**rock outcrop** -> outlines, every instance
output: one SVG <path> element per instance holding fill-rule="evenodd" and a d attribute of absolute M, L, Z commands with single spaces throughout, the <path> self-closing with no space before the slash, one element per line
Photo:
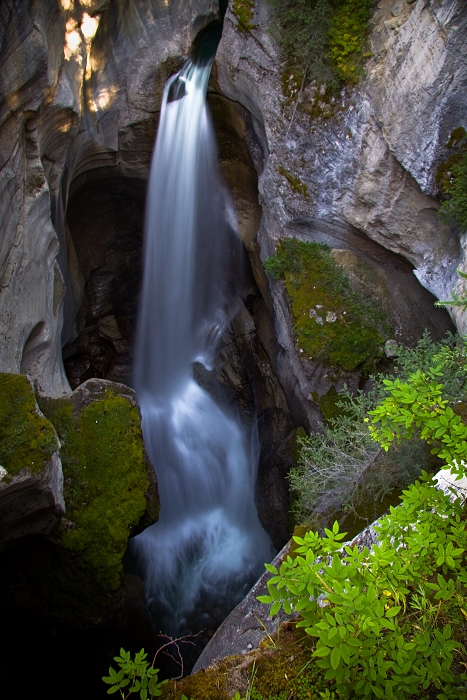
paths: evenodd
<path fill-rule="evenodd" d="M 251 115 L 251 125 L 265 155 L 258 186 L 262 216 L 258 237 L 262 260 L 273 254 L 278 240 L 290 236 L 326 243 L 364 258 L 372 241 L 374 247 L 370 254 L 373 263 L 380 259 L 378 245 L 406 259 L 423 285 L 438 298 L 448 298 L 456 284 L 461 287 L 454 270 L 464 269 L 463 234 L 437 217 L 438 204 L 435 177 L 439 164 L 448 156 L 447 144 L 452 130 L 465 122 L 466 69 L 465 44 L 467 13 L 465 4 L 459 0 L 401 3 L 401 12 L 393 17 L 391 0 L 381 0 L 371 22 L 370 45 L 372 56 L 366 63 L 367 78 L 354 89 L 344 89 L 330 111 L 311 90 L 298 91 L 291 105 L 282 96 L 282 80 L 286 71 L 270 32 L 270 14 L 266 3 L 257 2 L 253 29 L 241 32 L 233 8 L 228 9 L 217 57 L 218 86 L 225 96 L 242 104 Z M 283 350 L 278 375 L 290 402 L 302 406 L 302 421 L 312 425 L 317 421 L 316 410 L 307 398 L 313 386 L 293 341 L 289 308 L 280 285 L 272 284 L 273 314 L 278 341 Z M 386 281 L 402 302 L 414 305 L 413 286 L 402 282 L 402 289 L 389 273 Z M 465 323 L 459 310 L 452 311 L 461 332 Z M 443 326 L 442 316 L 432 316 L 432 326 Z M 310 103 L 322 113 L 309 117 Z M 433 299 L 427 296 L 423 302 L 427 313 Z M 315 389 L 322 383 L 313 367 Z"/>
<path fill-rule="evenodd" d="M 60 445 L 55 431 L 51 423 L 43 416 L 37 405 L 32 387 L 24 375 L 0 374 L 0 550 L 18 538 L 35 535 L 47 535 L 57 523 L 64 510 L 62 467 L 58 451 Z"/>
<path fill-rule="evenodd" d="M 60 566 L 51 572 L 49 615 L 52 619 L 58 615 L 69 625 L 83 627 L 99 624 L 113 616 L 123 603 L 123 559 L 129 538 L 156 521 L 159 513 L 159 497 L 154 469 L 145 451 L 141 430 L 140 415 L 133 390 L 124 385 L 103 380 L 90 379 L 77 388 L 69 397 L 54 399 L 40 398 L 41 408 L 56 428 L 62 444 L 61 450 L 64 478 L 64 496 L 66 511 L 53 535 L 66 576 L 62 576 Z M 60 604 L 54 612 L 53 603 L 60 598 Z"/>

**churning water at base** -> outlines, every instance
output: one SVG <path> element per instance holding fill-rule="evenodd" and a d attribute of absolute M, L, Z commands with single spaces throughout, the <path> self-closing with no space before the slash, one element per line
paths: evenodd
<path fill-rule="evenodd" d="M 227 324 L 228 279 L 232 277 L 231 248 L 241 245 L 238 236 L 227 223 L 213 131 L 204 101 L 211 66 L 196 66 L 189 62 L 166 85 L 151 170 L 146 215 L 143 288 L 136 346 L 135 387 L 141 407 L 145 442 L 157 474 L 161 503 L 160 520 L 133 540 L 132 551 L 140 563 L 148 605 L 157 626 L 170 636 L 218 623 L 245 594 L 271 556 L 271 544 L 258 519 L 253 499 L 258 453 L 256 434 L 247 435 L 234 418 L 225 414 L 191 376 L 194 361 L 210 368 L 217 342 Z"/>

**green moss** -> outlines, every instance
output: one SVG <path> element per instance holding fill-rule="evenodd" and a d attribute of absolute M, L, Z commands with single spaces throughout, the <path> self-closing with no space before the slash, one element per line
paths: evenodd
<path fill-rule="evenodd" d="M 233 0 L 233 4 L 232 9 L 238 21 L 238 29 L 242 32 L 249 33 L 254 27 L 253 23 L 255 7 L 255 0 Z"/>
<path fill-rule="evenodd" d="M 324 85 L 317 89 L 311 99 L 301 105 L 303 111 L 310 115 L 312 118 L 325 120 L 333 117 L 337 114 L 345 111 L 346 106 L 335 93 L 333 87 L 329 85 Z"/>
<path fill-rule="evenodd" d="M 3 480 L 9 479 L 26 468 L 34 473 L 40 473 L 58 447 L 57 437 L 50 422 L 38 413 L 35 398 L 34 392 L 27 378 L 23 375 L 0 373 L 0 463 L 7 473 Z"/>
<path fill-rule="evenodd" d="M 309 191 L 307 185 L 300 180 L 300 178 L 296 177 L 282 166 L 279 166 L 278 170 L 281 175 L 286 178 L 292 190 L 297 193 L 307 198 L 311 197 L 310 196 Z"/>
<path fill-rule="evenodd" d="M 183 694 L 189 698 L 212 700 L 230 700 L 238 690 L 243 699 L 249 687 L 251 700 L 306 700 L 317 696 L 327 688 L 333 687 L 324 680 L 324 674 L 310 659 L 314 647 L 313 640 L 301 629 L 297 629 L 294 623 L 283 623 L 278 633 L 265 637 L 259 649 L 246 655 L 228 657 L 217 663 L 177 682 L 172 681 L 162 687 L 162 698 L 168 700 L 179 700 Z"/>
<path fill-rule="evenodd" d="M 287 239 L 279 243 L 274 264 L 266 262 L 266 269 L 273 267 L 277 275 L 280 271 L 284 278 L 291 305 L 294 330 L 298 346 L 304 357 L 350 371 L 358 368 L 366 374 L 373 370 L 375 362 L 382 357 L 384 340 L 391 331 L 384 314 L 374 301 L 366 299 L 352 288 L 345 272 L 331 256 L 329 247 L 323 244 L 303 242 L 296 239 Z"/>
<path fill-rule="evenodd" d="M 464 144 L 463 143 L 464 139 L 467 139 L 467 133 L 464 127 L 458 127 L 451 132 L 450 138 L 447 144 L 447 148 L 456 148 Z"/>
<path fill-rule="evenodd" d="M 453 177 L 453 167 L 457 166 L 461 162 L 462 156 L 461 154 L 454 154 L 440 164 L 437 169 L 435 179 L 438 186 L 445 196 L 448 190 Z"/>
<path fill-rule="evenodd" d="M 143 453 L 143 445 L 138 411 L 129 401 L 106 389 L 106 397 L 84 407 L 79 415 L 75 415 L 70 399 L 51 399 L 41 400 L 42 410 L 54 424 L 62 442 L 61 456 L 64 475 L 64 494 L 66 506 L 66 526 L 60 533 L 60 543 L 79 560 L 80 567 L 91 570 L 97 584 L 103 591 L 116 591 L 119 587 L 123 571 L 122 560 L 131 531 L 138 524 L 146 509 L 146 494 L 149 484 Z"/>

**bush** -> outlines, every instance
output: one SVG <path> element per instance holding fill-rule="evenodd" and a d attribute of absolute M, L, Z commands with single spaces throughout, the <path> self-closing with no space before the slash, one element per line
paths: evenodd
<path fill-rule="evenodd" d="M 441 183 L 443 192 L 447 198 L 440 206 L 439 213 L 446 219 L 454 218 L 463 231 L 467 230 L 467 150 L 466 133 L 463 128 L 453 131 L 453 135 L 456 131 L 464 132 L 461 138 L 461 153 L 451 157 L 447 164 L 448 168 L 442 172 Z M 449 147 L 455 147 L 455 142 Z"/>
<path fill-rule="evenodd" d="M 323 538 L 315 532 L 307 532 L 303 538 L 293 537 L 296 543 L 295 558 L 288 557 L 277 570 L 272 564 L 265 567 L 273 575 L 268 584 L 269 595 L 259 597 L 261 601 L 271 605 L 270 615 L 276 614 L 282 607 L 287 614 L 296 611 L 303 617 L 297 624 L 317 640 L 313 658 L 342 697 L 385 698 L 435 697 L 441 700 L 467 698 L 467 676 L 463 669 L 466 651 L 461 641 L 466 635 L 467 569 L 467 532 L 465 511 L 462 499 L 450 497 L 435 487 L 433 480 L 424 472 L 421 479 L 404 491 L 401 505 L 382 518 L 376 527 L 378 541 L 372 550 L 340 545 L 344 536 L 336 522 Z M 445 344 L 431 355 L 440 361 L 438 365 L 410 373 L 408 377 L 382 380 L 386 397 L 367 413 L 370 435 L 385 450 L 416 435 L 425 440 L 455 473 L 465 476 L 467 463 L 467 427 L 449 404 L 444 385 L 438 381 L 440 377 L 465 373 L 465 356 L 460 370 L 452 366 L 457 349 Z M 414 357 L 406 353 L 407 366 Z M 421 345 L 430 350 L 426 337 Z"/>
<path fill-rule="evenodd" d="M 312 522 L 315 527 L 324 527 L 337 517 L 342 521 L 347 513 L 364 510 L 371 519 L 377 518 L 377 503 L 391 492 L 405 488 L 425 469 L 436 470 L 441 463 L 435 457 L 431 457 L 423 442 L 424 436 L 414 423 L 418 418 L 413 418 L 411 431 L 397 436 L 394 430 L 401 431 L 406 419 L 398 421 L 397 416 L 406 416 L 409 405 L 396 396 L 385 397 L 391 388 L 410 387 L 402 390 L 405 400 L 417 393 L 416 385 L 422 384 L 421 396 L 426 402 L 428 395 L 424 390 L 432 365 L 436 366 L 440 387 L 431 397 L 437 407 L 443 406 L 450 410 L 440 418 L 431 416 L 430 407 L 425 405 L 428 420 L 443 420 L 456 410 L 459 414 L 464 411 L 467 379 L 465 340 L 450 334 L 441 342 L 435 344 L 426 332 L 414 349 L 399 347 L 393 378 L 382 375 L 373 376 L 373 390 L 366 394 L 360 392 L 354 397 L 345 391 L 341 393 L 342 401 L 337 403 L 341 413 L 319 432 L 299 439 L 300 447 L 297 467 L 292 469 L 289 476 L 293 492 L 292 512 L 297 522 Z M 394 406 L 396 424 L 392 427 L 394 438 L 384 448 L 373 439 L 378 430 L 377 414 L 371 425 L 367 413 L 374 411 L 378 405 L 385 407 L 377 411 L 389 411 Z M 411 379 L 418 372 L 422 372 L 423 378 Z M 384 428 L 389 431 L 389 413 Z M 458 415 L 452 419 L 458 425 L 461 419 Z"/>
<path fill-rule="evenodd" d="M 467 594 L 467 534 L 463 509 L 459 500 L 453 502 L 425 477 L 405 491 L 401 506 L 381 520 L 378 527 L 378 545 L 374 549 L 340 546 L 345 533 L 339 533 L 338 523 L 321 538 L 311 531 L 302 538 L 294 537 L 298 547 L 295 558 L 288 557 L 278 570 L 270 564 L 265 566 L 273 575 L 268 584 L 269 595 L 259 597 L 261 601 L 271 605 L 270 615 L 276 614 L 282 606 L 287 615 L 296 610 L 303 617 L 297 624 L 316 640 L 315 661 L 325 672 L 325 679 L 334 681 L 341 697 L 386 698 L 433 697 L 432 690 L 440 700 L 465 698 L 467 677 L 455 659 L 455 653 L 466 654 L 459 639 L 465 632 L 464 608 Z"/>

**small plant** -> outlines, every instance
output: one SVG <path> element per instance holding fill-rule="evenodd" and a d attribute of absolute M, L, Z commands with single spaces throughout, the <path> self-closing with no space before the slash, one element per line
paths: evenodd
<path fill-rule="evenodd" d="M 447 198 L 442 203 L 439 210 L 440 215 L 446 219 L 453 218 L 464 232 L 467 228 L 467 144 L 464 136 L 463 151 L 459 155 L 451 157 L 449 168 L 444 174 L 443 181 L 443 190 Z"/>
<path fill-rule="evenodd" d="M 368 412 L 372 419 L 370 431 L 374 439 L 387 451 L 393 442 L 412 438 L 415 434 L 433 446 L 432 452 L 438 455 L 455 473 L 461 473 L 463 464 L 467 461 L 467 426 L 463 423 L 460 415 L 456 414 L 443 397 L 443 385 L 436 381 L 442 374 L 440 367 L 435 367 L 426 372 L 418 371 L 410 375 L 408 382 L 403 382 L 399 379 L 392 380 L 388 379 L 382 380 L 389 395 L 377 407 Z"/>
<path fill-rule="evenodd" d="M 147 655 L 143 649 L 135 655 L 134 659 L 131 658 L 130 652 L 127 652 L 122 648 L 119 655 L 114 658 L 121 670 L 117 671 L 112 667 L 109 668 L 109 676 L 102 678 L 103 682 L 111 686 L 106 693 L 111 694 L 119 691 L 123 700 L 125 700 L 133 693 L 139 693 L 139 697 L 143 700 L 151 699 L 162 694 L 160 688 L 167 680 L 158 681 L 158 677 L 159 669 L 155 669 L 146 659 Z"/>
<path fill-rule="evenodd" d="M 453 291 L 451 300 L 440 300 L 435 302 L 435 306 L 440 307 L 444 307 L 449 306 L 461 308 L 463 311 L 467 311 L 467 293 L 464 292 L 460 298 Z M 467 279 L 467 274 L 461 271 L 462 270 L 457 270 L 457 274 L 463 279 Z"/>
<path fill-rule="evenodd" d="M 281 48 L 287 76 L 292 77 L 294 84 L 300 85 L 305 76 L 308 82 L 314 81 L 336 88 L 346 82 L 355 83 L 363 72 L 362 66 L 370 16 L 371 0 L 272 0 L 276 10 L 272 19 L 272 33 L 276 36 Z M 287 78 L 282 84 L 287 85 Z"/>
<path fill-rule="evenodd" d="M 233 11 L 238 21 L 238 30 L 245 33 L 249 33 L 254 27 L 253 21 L 254 17 L 255 4 L 254 0 L 233 0 Z"/>

